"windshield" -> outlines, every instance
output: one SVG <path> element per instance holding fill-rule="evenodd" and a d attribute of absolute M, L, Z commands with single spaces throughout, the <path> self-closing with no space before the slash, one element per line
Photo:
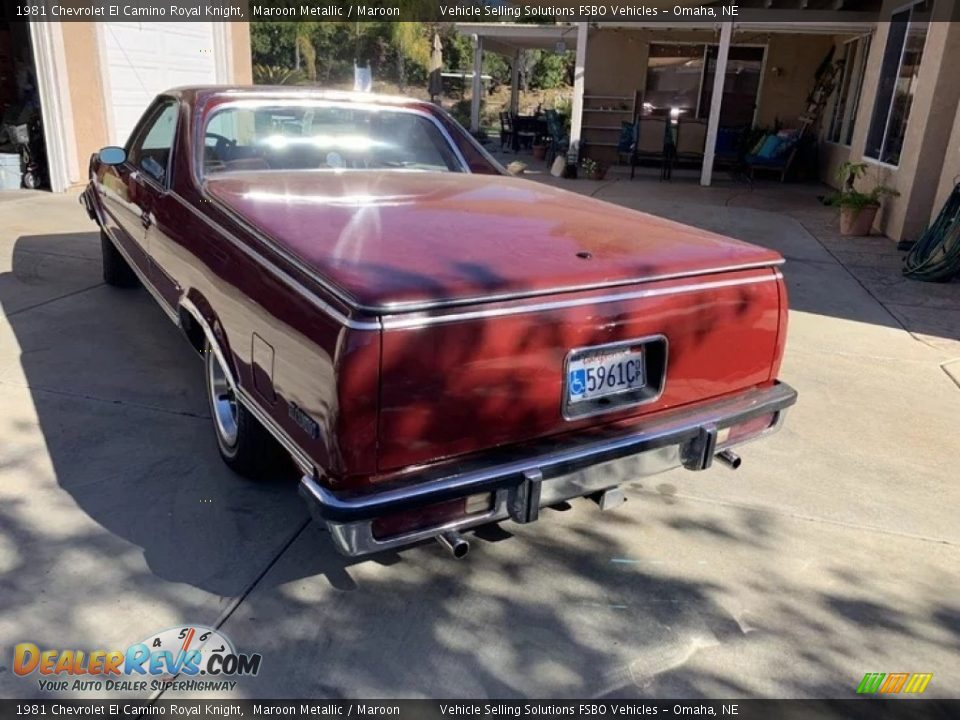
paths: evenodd
<path fill-rule="evenodd" d="M 368 169 L 389 170 L 393 169 L 450 172 L 462 171 L 461 165 L 442 133 L 431 120 L 417 113 L 389 107 L 358 107 L 348 103 L 270 104 L 227 106 L 210 115 L 204 130 L 203 175 L 242 170 L 279 171 L 310 169 Z"/>

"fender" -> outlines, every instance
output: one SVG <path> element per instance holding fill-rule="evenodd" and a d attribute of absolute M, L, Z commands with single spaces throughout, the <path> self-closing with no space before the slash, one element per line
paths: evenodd
<path fill-rule="evenodd" d="M 288 452 L 303 473 L 315 478 L 319 478 L 318 468 L 309 457 L 290 437 L 239 383 L 239 377 L 232 363 L 227 360 L 230 354 L 226 338 L 221 339 L 214 331 L 213 326 L 217 320 L 208 321 L 195 302 L 186 294 L 180 298 L 178 313 L 180 319 L 179 326 L 186 332 L 182 319 L 184 314 L 188 315 L 200 328 L 224 371 L 226 378 L 237 399 L 267 430 Z"/>
<path fill-rule="evenodd" d="M 185 294 L 181 298 L 178 305 L 178 324 L 182 330 L 187 331 L 183 321 L 184 311 L 196 323 L 202 331 L 211 349 L 224 371 L 228 383 L 233 391 L 237 392 L 240 388 L 237 373 L 232 362 L 227 359 L 232 356 L 227 339 L 218 336 L 213 329 L 216 319 L 208 320 L 193 300 Z"/>

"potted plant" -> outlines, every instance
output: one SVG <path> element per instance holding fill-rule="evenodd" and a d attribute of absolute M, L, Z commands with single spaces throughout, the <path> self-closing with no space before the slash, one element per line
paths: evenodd
<path fill-rule="evenodd" d="M 545 138 L 538 134 L 537 134 L 531 147 L 533 159 L 538 160 L 545 160 L 547 149 L 547 145 L 545 141 Z"/>
<path fill-rule="evenodd" d="M 868 193 L 856 190 L 855 183 L 865 176 L 868 168 L 867 163 L 844 162 L 838 170 L 836 177 L 842 188 L 827 199 L 828 204 L 840 207 L 840 234 L 844 236 L 854 236 L 869 235 L 883 198 L 889 196 L 898 196 L 899 192 L 893 188 L 878 182 Z"/>
<path fill-rule="evenodd" d="M 591 158 L 584 158 L 581 162 L 581 169 L 584 178 L 592 180 L 603 180 L 607 171 L 607 166 Z"/>

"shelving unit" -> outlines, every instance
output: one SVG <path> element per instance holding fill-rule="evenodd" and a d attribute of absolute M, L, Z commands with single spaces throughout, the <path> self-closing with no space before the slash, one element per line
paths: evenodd
<path fill-rule="evenodd" d="M 613 163 L 616 159 L 615 149 L 618 145 L 619 135 L 621 131 L 621 122 L 634 122 L 640 106 L 641 93 L 637 91 L 631 96 L 584 94 L 582 137 L 588 152 L 593 148 L 604 148 L 600 153 L 594 153 L 595 159 Z"/>

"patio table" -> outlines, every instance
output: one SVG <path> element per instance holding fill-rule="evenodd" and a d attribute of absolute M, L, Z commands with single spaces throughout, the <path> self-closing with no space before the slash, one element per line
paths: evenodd
<path fill-rule="evenodd" d="M 546 118 L 542 115 L 515 115 L 513 119 L 512 148 L 515 153 L 519 150 L 519 138 L 521 134 L 532 135 L 535 139 L 545 137 L 548 133 Z"/>

